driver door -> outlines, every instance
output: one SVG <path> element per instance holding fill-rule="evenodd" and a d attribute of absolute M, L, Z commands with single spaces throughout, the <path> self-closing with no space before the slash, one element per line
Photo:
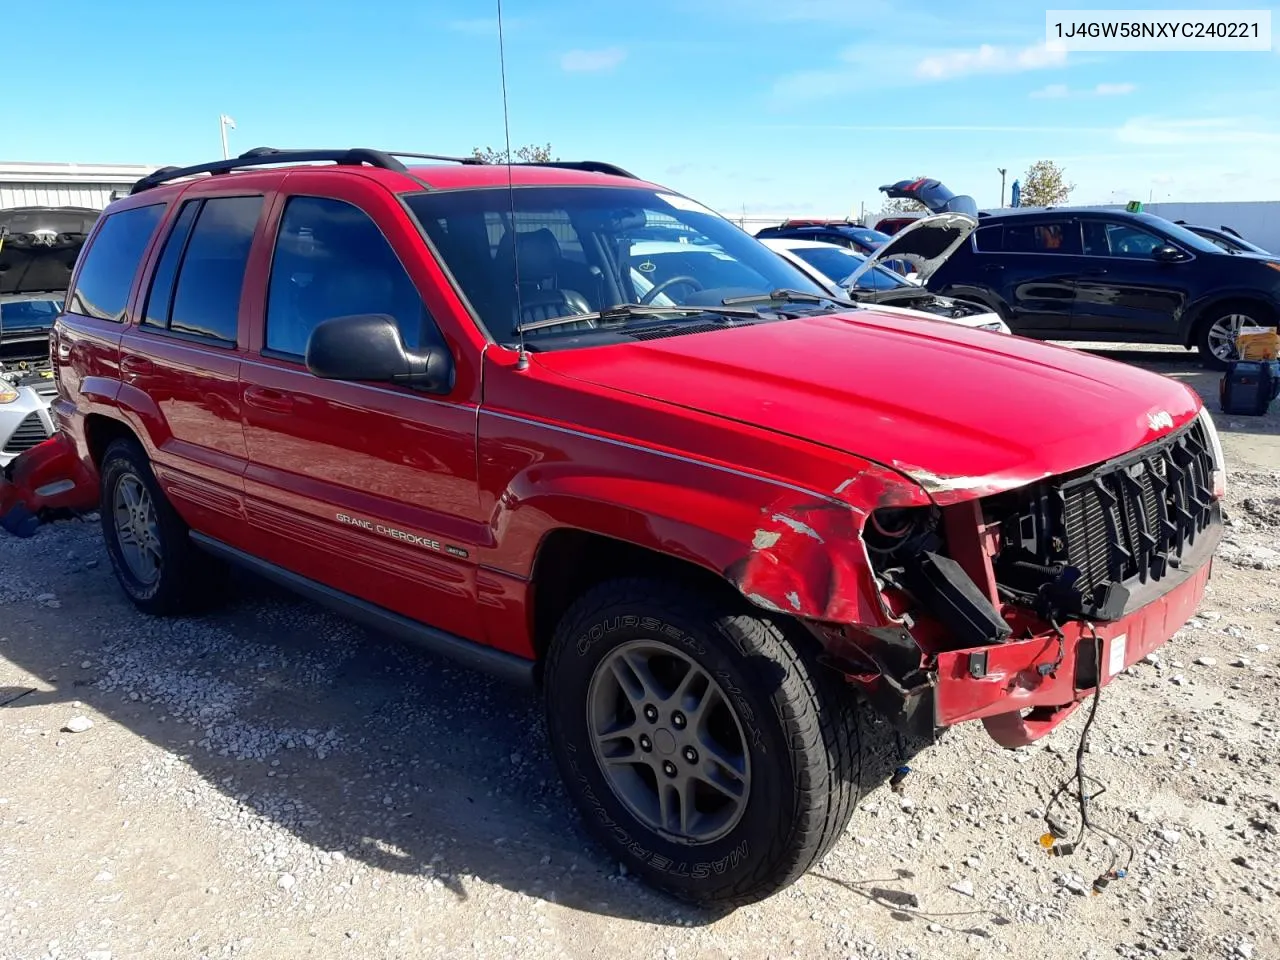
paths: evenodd
<path fill-rule="evenodd" d="M 406 262 L 421 270 L 426 247 L 394 198 L 354 177 L 338 189 L 306 172 L 287 176 L 268 233 L 271 258 L 260 274 L 262 314 L 241 373 L 243 420 L 249 460 L 245 478 L 247 512 L 258 557 L 339 591 L 468 639 L 481 639 L 475 580 L 475 555 L 488 533 L 478 508 L 475 437 L 479 387 L 475 371 L 452 343 L 457 371 L 455 387 L 446 395 L 429 395 L 410 388 L 319 379 L 303 363 L 308 335 L 320 321 L 335 316 L 372 313 L 393 316 L 408 347 L 445 340 L 435 318 L 449 312 L 433 285 L 410 276 Z"/>
<path fill-rule="evenodd" d="M 1128 222 L 1086 219 L 1082 221 L 1085 268 L 1075 280 L 1075 308 L 1072 331 L 1110 336 L 1128 334 L 1139 340 L 1175 339 L 1177 332 L 1177 320 L 1190 295 L 1188 280 L 1191 258 L 1181 262 L 1163 262 L 1153 259 L 1152 250 L 1171 242 L 1164 237 Z"/>

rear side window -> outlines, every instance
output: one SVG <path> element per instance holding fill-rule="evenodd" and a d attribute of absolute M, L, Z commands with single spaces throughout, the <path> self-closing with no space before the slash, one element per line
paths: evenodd
<path fill-rule="evenodd" d="M 1005 224 L 1003 237 L 1004 251 L 1020 253 L 1080 254 L 1080 237 L 1078 224 L 1068 220 L 1023 224 Z"/>
<path fill-rule="evenodd" d="M 300 196 L 289 199 L 282 218 L 272 265 L 266 319 L 265 346 L 270 352 L 303 357 L 310 334 L 321 321 L 340 315 L 381 314 L 393 317 L 409 350 L 443 341 L 416 288 L 381 230 L 366 213 L 349 203 L 332 199 Z"/>
<path fill-rule="evenodd" d="M 122 323 L 131 285 L 139 264 L 164 210 L 164 204 L 157 203 L 105 215 L 100 228 L 87 251 L 67 308 L 69 312 Z"/>
<path fill-rule="evenodd" d="M 992 252 L 1001 252 L 1003 248 L 1003 225 L 993 225 L 976 229 L 974 236 L 975 249 L 979 252 L 985 253 Z"/>
<path fill-rule="evenodd" d="M 236 340 L 239 302 L 249 253 L 263 201 L 261 196 L 249 197 L 212 198 L 206 201 L 197 215 L 180 265 L 169 325 L 171 331 L 210 338 L 232 343 Z"/>
<path fill-rule="evenodd" d="M 168 328 L 179 261 L 185 249 L 201 201 L 193 200 L 185 203 L 165 244 L 159 263 L 153 276 L 143 315 L 143 324 L 164 329 Z"/>

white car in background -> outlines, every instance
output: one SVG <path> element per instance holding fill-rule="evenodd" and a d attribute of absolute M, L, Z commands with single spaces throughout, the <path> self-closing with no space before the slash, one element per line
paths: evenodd
<path fill-rule="evenodd" d="M 867 257 L 839 245 L 804 239 L 764 238 L 759 241 L 803 271 L 814 281 L 838 296 L 872 307 L 879 312 L 950 321 L 964 326 L 1010 334 L 1007 323 L 985 305 L 937 295 L 924 288 L 923 283 L 969 235 L 976 226 L 976 220 L 965 215 L 948 213 L 921 218 L 903 229 L 873 255 Z M 917 268 L 911 279 L 879 265 L 883 260 L 906 260 Z"/>

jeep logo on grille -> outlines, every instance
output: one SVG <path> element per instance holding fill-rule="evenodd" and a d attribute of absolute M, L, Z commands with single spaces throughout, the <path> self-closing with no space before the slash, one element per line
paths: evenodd
<path fill-rule="evenodd" d="M 1155 413 L 1148 413 L 1148 421 L 1150 429 L 1154 431 L 1163 428 L 1173 428 L 1173 421 L 1171 415 L 1166 411 L 1162 410 Z"/>

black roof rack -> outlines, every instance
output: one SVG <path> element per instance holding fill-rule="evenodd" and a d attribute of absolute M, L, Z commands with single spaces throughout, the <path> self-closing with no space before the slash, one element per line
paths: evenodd
<path fill-rule="evenodd" d="M 131 195 L 153 188 L 167 182 L 201 173 L 224 174 L 233 170 L 265 165 L 330 161 L 342 165 L 366 165 L 406 173 L 408 168 L 390 153 L 364 148 L 317 150 L 284 150 L 267 147 L 259 147 L 248 151 L 238 157 L 185 167 L 164 167 L 137 181 L 130 190 Z"/>
<path fill-rule="evenodd" d="M 403 173 L 410 171 L 397 157 L 459 163 L 467 165 L 484 165 L 486 161 L 477 157 L 465 157 L 360 148 L 338 149 L 280 149 L 268 147 L 258 147 L 247 151 L 237 157 L 185 167 L 167 166 L 159 169 L 135 182 L 129 192 L 133 195 L 174 180 L 203 173 L 214 175 L 224 174 L 234 170 L 268 165 L 332 161 L 340 165 L 366 165 Z M 622 168 L 608 162 L 588 161 L 545 161 L 514 164 L 524 166 L 542 166 L 581 170 L 635 179 L 640 178 Z"/>
<path fill-rule="evenodd" d="M 602 161 L 587 160 L 579 161 L 540 161 L 516 163 L 515 166 L 538 166 L 586 171 L 634 179 L 640 179 L 638 176 L 614 164 Z"/>

